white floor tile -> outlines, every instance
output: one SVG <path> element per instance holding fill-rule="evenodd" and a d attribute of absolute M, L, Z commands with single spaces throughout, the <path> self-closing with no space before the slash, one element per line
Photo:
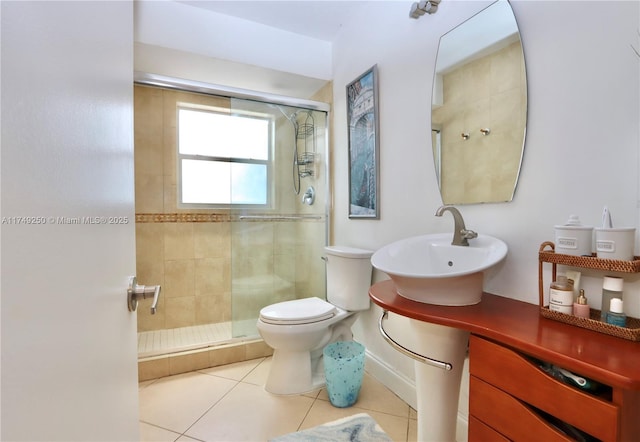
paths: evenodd
<path fill-rule="evenodd" d="M 266 358 L 246 376 L 243 380 L 243 382 L 250 383 L 255 385 L 264 386 L 266 382 L 271 364 L 272 357 Z"/>
<path fill-rule="evenodd" d="M 265 441 L 273 437 L 322 424 L 344 417 L 364 412 L 372 416 L 394 441 L 410 441 L 416 438 L 416 413 L 392 392 L 370 375 L 366 374 L 358 400 L 354 406 L 347 408 L 336 408 L 330 404 L 325 388 L 304 395 L 280 396 L 268 393 L 264 388 L 270 366 L 271 358 L 257 359 L 139 383 L 141 442 L 158 441 L 203 442 Z"/>
<path fill-rule="evenodd" d="M 237 381 L 241 381 L 258 366 L 263 362 L 264 358 L 260 358 L 226 365 L 199 370 L 200 373 L 216 376 Z"/>
<path fill-rule="evenodd" d="M 296 431 L 313 403 L 315 399 L 303 396 L 278 396 L 269 394 L 260 386 L 244 383 L 240 383 L 189 429 L 184 435 L 207 441 L 265 441 L 276 436 Z"/>
<path fill-rule="evenodd" d="M 180 437 L 180 433 L 171 432 L 171 431 L 141 422 L 140 425 L 140 442 L 174 442 Z"/>
<path fill-rule="evenodd" d="M 140 404 L 140 420 L 181 434 L 235 386 L 238 382 L 222 378 L 206 375 L 201 373 L 193 372 L 160 379 L 139 390 Z"/>

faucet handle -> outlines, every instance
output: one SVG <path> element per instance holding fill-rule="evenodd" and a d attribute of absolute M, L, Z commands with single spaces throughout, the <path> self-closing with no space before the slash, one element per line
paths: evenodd
<path fill-rule="evenodd" d="M 465 229 L 463 229 L 460 231 L 462 238 L 466 239 L 470 239 L 477 238 L 478 235 L 476 231 Z"/>

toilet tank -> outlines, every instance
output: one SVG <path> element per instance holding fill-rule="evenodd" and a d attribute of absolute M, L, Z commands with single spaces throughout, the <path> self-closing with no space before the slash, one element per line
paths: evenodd
<path fill-rule="evenodd" d="M 370 303 L 368 292 L 371 284 L 372 268 L 370 259 L 373 253 L 372 251 L 343 246 L 326 246 L 325 252 L 327 283 L 327 301 L 336 306 L 349 311 L 355 311 L 368 310 Z"/>

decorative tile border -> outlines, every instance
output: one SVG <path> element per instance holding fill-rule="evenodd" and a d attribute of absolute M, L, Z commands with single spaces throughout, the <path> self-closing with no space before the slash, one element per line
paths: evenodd
<path fill-rule="evenodd" d="M 230 222 L 236 222 L 240 221 L 245 222 L 284 222 L 307 221 L 323 222 L 325 218 L 323 215 L 275 214 L 254 214 L 250 215 L 236 214 L 204 213 L 136 213 L 135 218 L 135 223 L 207 223 Z"/>
<path fill-rule="evenodd" d="M 195 213 L 136 213 L 136 223 L 187 223 L 210 222 L 228 222 L 232 220 L 232 216 L 228 214 L 217 214 Z"/>

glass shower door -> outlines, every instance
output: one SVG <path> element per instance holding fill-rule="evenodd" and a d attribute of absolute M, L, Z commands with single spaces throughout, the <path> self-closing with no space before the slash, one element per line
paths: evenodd
<path fill-rule="evenodd" d="M 328 235 L 327 214 L 327 155 L 328 149 L 326 112 L 232 98 L 232 111 L 249 112 L 270 117 L 272 126 L 270 154 L 268 164 L 267 204 L 247 206 L 234 210 L 231 219 L 231 298 L 232 334 L 234 338 L 258 336 L 256 324 L 260 309 L 273 303 L 314 296 L 326 298 L 325 265 L 322 259 Z"/>

